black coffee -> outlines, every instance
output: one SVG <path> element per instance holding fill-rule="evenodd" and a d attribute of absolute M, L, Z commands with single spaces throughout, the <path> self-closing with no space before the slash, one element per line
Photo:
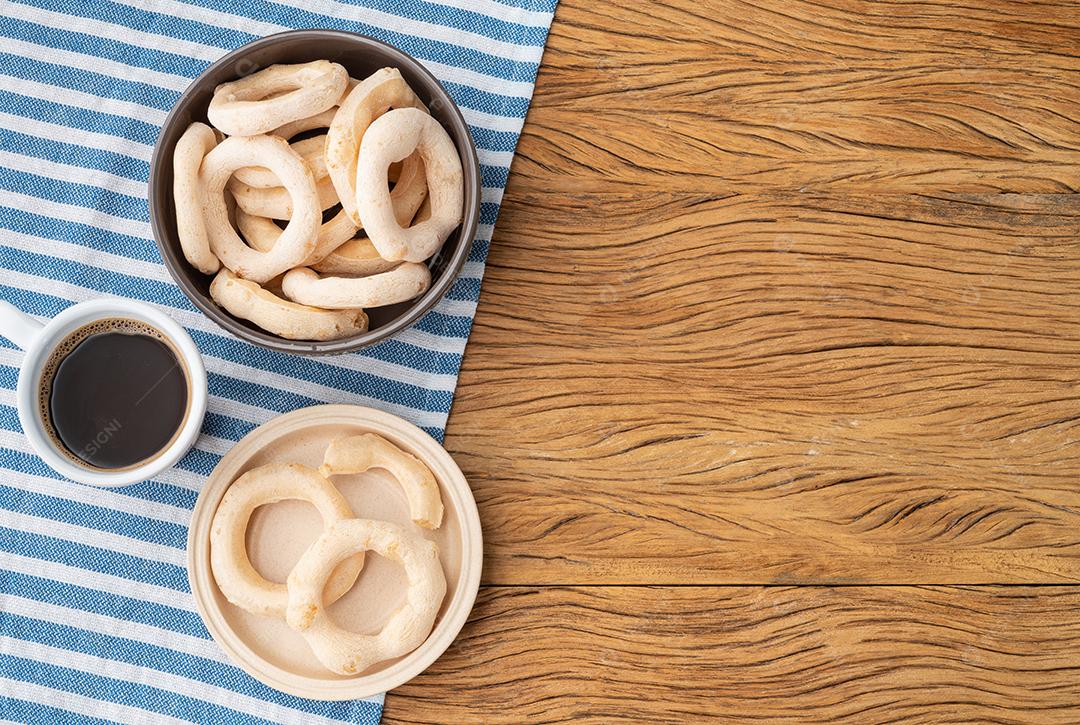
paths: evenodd
<path fill-rule="evenodd" d="M 120 469 L 132 467 L 154 457 L 168 446 L 177 435 L 186 418 L 189 401 L 189 386 L 185 367 L 165 336 L 154 327 L 128 318 L 97 321 L 75 331 L 58 346 L 47 363 L 43 373 L 41 394 L 42 414 L 53 437 L 78 462 L 100 469 Z"/>

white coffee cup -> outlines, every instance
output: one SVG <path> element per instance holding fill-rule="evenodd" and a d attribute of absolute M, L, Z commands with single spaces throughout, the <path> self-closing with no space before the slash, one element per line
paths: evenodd
<path fill-rule="evenodd" d="M 44 324 L 5 301 L 0 301 L 0 334 L 25 351 L 19 373 L 16 396 L 18 416 L 25 435 L 33 448 L 45 463 L 63 476 L 80 483 L 110 487 L 122 486 L 150 479 L 173 466 L 191 447 L 199 435 L 207 404 L 207 378 L 202 358 L 188 333 L 167 315 L 144 303 L 122 298 L 101 298 L 75 304 Z M 166 336 L 186 367 L 189 390 L 189 409 L 180 431 L 163 451 L 147 461 L 134 467 L 113 471 L 78 464 L 62 451 L 48 431 L 40 412 L 41 381 L 42 371 L 56 347 L 75 331 L 94 322 L 116 318 L 135 320 L 151 326 Z"/>

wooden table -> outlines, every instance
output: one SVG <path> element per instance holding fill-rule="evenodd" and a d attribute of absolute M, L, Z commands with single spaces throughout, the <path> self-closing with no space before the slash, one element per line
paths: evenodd
<path fill-rule="evenodd" d="M 893 721 L 1080 722 L 1080 148 L 1080 7 L 1074 2 L 663 1 L 631 3 L 561 1 L 500 218 L 446 443 L 472 482 L 487 538 L 484 583 L 472 618 L 453 647 L 429 672 L 387 697 L 386 723 L 695 722 L 713 718 L 872 722 Z"/>

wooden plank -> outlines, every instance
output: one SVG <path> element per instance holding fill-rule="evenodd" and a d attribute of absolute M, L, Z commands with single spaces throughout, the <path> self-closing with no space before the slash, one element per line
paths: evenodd
<path fill-rule="evenodd" d="M 470 622 L 448 652 L 426 673 L 387 696 L 384 723 L 524 723 L 691 722 L 769 718 L 782 722 L 895 722 L 1074 723 L 1080 718 L 1080 592 L 1075 588 L 992 587 L 971 589 L 908 587 L 786 588 L 677 588 L 595 587 L 587 588 L 497 588 L 483 590 Z"/>
<path fill-rule="evenodd" d="M 515 161 L 513 184 L 526 191 L 672 190 L 716 194 L 784 189 L 812 190 L 1069 192 L 1080 186 L 1080 11 L 1070 2 L 853 2 L 849 0 L 667 0 L 643 4 L 562 0 L 550 38 L 533 103 Z"/>
<path fill-rule="evenodd" d="M 1073 195 L 906 196 L 783 194 L 713 197 L 683 194 L 518 194 L 506 200 L 446 442 L 470 479 L 480 507 L 486 542 L 485 581 L 496 584 L 591 583 L 1060 583 L 1080 580 L 1080 296 L 1080 197 Z"/>

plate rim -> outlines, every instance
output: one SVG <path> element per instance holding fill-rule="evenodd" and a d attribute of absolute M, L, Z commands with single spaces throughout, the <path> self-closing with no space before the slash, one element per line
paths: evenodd
<path fill-rule="evenodd" d="M 336 701 L 369 698 L 397 687 L 419 675 L 440 657 L 457 637 L 471 612 L 479 589 L 483 560 L 482 530 L 474 496 L 466 478 L 449 453 L 431 436 L 411 422 L 390 413 L 365 406 L 346 404 L 324 404 L 304 407 L 275 417 L 252 430 L 230 448 L 204 482 L 192 512 L 187 541 L 187 574 L 196 609 L 209 633 L 231 662 L 265 685 L 287 694 L 310 699 Z M 359 424 L 408 444 L 407 449 L 430 466 L 434 464 L 450 483 L 440 480 L 443 495 L 451 497 L 461 521 L 462 555 L 461 583 L 441 620 L 421 646 L 384 671 L 354 678 L 330 680 L 298 675 L 271 663 L 254 652 L 226 623 L 222 611 L 213 600 L 209 556 L 209 534 L 214 512 L 225 491 L 235 478 L 228 470 L 258 451 L 260 440 L 271 434 L 284 434 L 312 426 L 336 423 Z"/>

